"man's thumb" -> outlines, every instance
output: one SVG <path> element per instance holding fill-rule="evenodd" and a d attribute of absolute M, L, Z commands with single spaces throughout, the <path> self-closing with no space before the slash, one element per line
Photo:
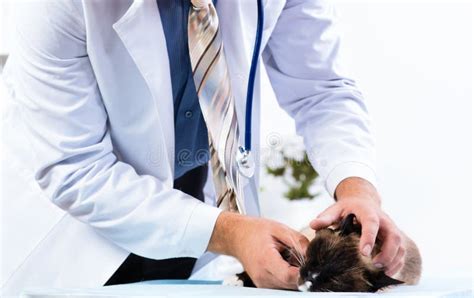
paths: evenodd
<path fill-rule="evenodd" d="M 339 222 L 341 215 L 341 211 L 337 203 L 328 208 L 324 211 L 318 215 L 318 217 L 310 222 L 310 227 L 315 230 L 317 230 L 325 228 L 335 223 Z"/>

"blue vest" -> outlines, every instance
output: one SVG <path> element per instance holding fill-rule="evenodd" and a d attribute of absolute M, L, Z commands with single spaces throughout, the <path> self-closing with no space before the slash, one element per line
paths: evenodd
<path fill-rule="evenodd" d="M 188 16 L 190 5 L 190 0 L 157 0 L 165 37 L 169 59 L 174 107 L 175 131 L 175 179 L 181 176 L 188 171 L 209 161 L 209 148 L 207 128 L 201 111 L 195 86 L 193 79 L 188 47 L 187 29 L 188 23 Z"/>

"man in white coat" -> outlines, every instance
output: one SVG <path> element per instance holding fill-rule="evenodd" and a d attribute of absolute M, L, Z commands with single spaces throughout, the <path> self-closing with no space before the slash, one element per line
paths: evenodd
<path fill-rule="evenodd" d="M 258 287 L 295 288 L 299 270 L 287 264 L 279 255 L 277 241 L 292 246 L 295 238 L 305 248 L 308 242 L 302 235 L 281 224 L 258 217 L 258 202 L 250 187 L 258 185 L 257 174 L 243 187 L 247 215 L 223 211 L 215 206 L 212 193 L 204 194 L 203 187 L 207 180 L 207 159 L 194 159 L 189 163 L 178 162 L 182 151 L 194 154 L 201 149 L 208 150 L 207 133 L 193 83 L 187 47 L 186 24 L 190 0 L 45 1 L 15 4 L 18 17 L 14 33 L 15 43 L 3 73 L 9 97 L 7 110 L 3 117 L 2 204 L 2 295 L 15 295 L 27 287 L 91 287 L 156 278 L 187 278 L 196 259 L 206 252 L 233 256 L 239 259 Z M 373 260 L 377 266 L 383 266 L 389 275 L 397 271 L 403 263 L 405 249 L 398 229 L 381 208 L 374 170 L 374 146 L 366 105 L 354 82 L 343 74 L 338 64 L 339 44 L 331 2 L 319 0 L 263 0 L 265 14 L 260 66 L 266 68 L 280 105 L 295 119 L 298 133 L 303 136 L 312 164 L 320 174 L 329 192 L 337 201 L 310 224 L 316 230 L 338 221 L 345 214 L 354 213 L 362 224 L 361 253 L 369 255 L 377 235 L 383 240 L 382 252 Z M 245 95 L 257 21 L 257 0 L 228 0 L 208 4 L 216 7 L 226 64 L 239 127 L 244 130 Z M 253 109 L 253 153 L 258 157 L 259 137 L 259 80 L 257 76 Z"/>

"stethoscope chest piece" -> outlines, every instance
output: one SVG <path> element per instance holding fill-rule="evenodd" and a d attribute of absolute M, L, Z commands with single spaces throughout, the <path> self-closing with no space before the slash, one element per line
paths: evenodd
<path fill-rule="evenodd" d="M 239 171 L 243 176 L 247 178 L 251 178 L 254 175 L 255 171 L 255 162 L 252 155 L 250 151 L 246 150 L 245 150 L 241 145 L 237 151 L 236 159 L 237 165 Z"/>

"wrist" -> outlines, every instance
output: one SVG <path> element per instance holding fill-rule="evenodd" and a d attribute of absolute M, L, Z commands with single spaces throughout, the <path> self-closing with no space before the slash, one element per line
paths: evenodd
<path fill-rule="evenodd" d="M 218 217 L 215 224 L 208 246 L 207 251 L 220 254 L 228 255 L 236 257 L 237 253 L 236 250 L 236 246 L 239 241 L 239 231 L 242 227 L 243 223 L 246 219 L 246 217 L 242 215 L 233 212 L 223 211 Z"/>
<path fill-rule="evenodd" d="M 381 199 L 379 194 L 376 188 L 368 181 L 362 178 L 356 177 L 348 177 L 340 182 L 336 188 L 335 193 L 335 199 L 338 201 L 357 198 L 358 199 L 369 199 L 375 201 L 379 206 L 381 203 Z"/>

